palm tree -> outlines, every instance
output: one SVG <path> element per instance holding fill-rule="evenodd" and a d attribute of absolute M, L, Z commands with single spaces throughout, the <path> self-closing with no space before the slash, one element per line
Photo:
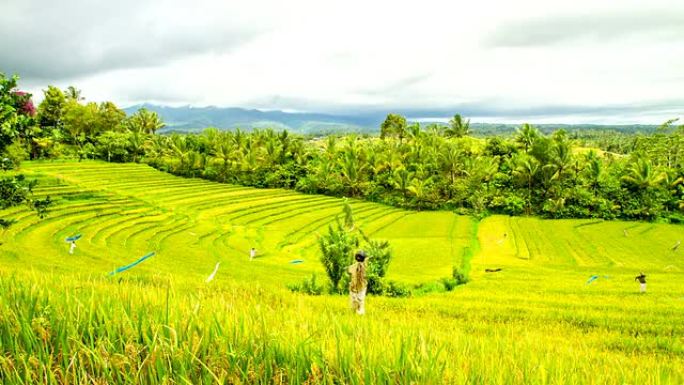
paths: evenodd
<path fill-rule="evenodd" d="M 561 180 L 564 173 L 571 165 L 573 159 L 571 150 L 570 145 L 565 141 L 556 143 L 552 148 L 551 153 L 551 164 L 555 171 L 553 177 L 556 179 Z"/>
<path fill-rule="evenodd" d="M 168 146 L 168 137 L 164 136 L 152 136 L 147 140 L 145 144 L 146 152 L 146 157 L 152 165 L 156 165 L 163 157 L 166 154 Z"/>
<path fill-rule="evenodd" d="M 342 180 L 350 189 L 352 195 L 357 195 L 360 190 L 360 186 L 363 178 L 363 171 L 366 169 L 367 165 L 362 156 L 363 154 L 363 149 L 359 148 L 356 136 L 352 135 L 347 137 L 345 146 L 338 161 L 341 171 Z"/>
<path fill-rule="evenodd" d="M 600 183 L 601 176 L 603 175 L 603 165 L 600 159 L 592 149 L 587 155 L 587 166 L 585 170 L 586 175 L 589 181 L 589 185 L 594 193 L 598 190 Z"/>
<path fill-rule="evenodd" d="M 628 172 L 621 179 L 624 183 L 638 191 L 644 191 L 657 186 L 664 180 L 665 176 L 662 172 L 658 171 L 652 164 L 650 160 L 640 158 L 628 165 L 626 171 Z"/>
<path fill-rule="evenodd" d="M 330 192 L 335 193 L 338 191 L 340 171 L 337 170 L 338 164 L 331 160 L 321 157 L 315 165 L 314 170 L 315 180 L 317 185 L 315 190 L 319 189 Z"/>
<path fill-rule="evenodd" d="M 280 157 L 281 150 L 279 142 L 277 138 L 272 136 L 267 136 L 264 140 L 265 160 L 268 166 L 269 167 L 273 167 Z"/>
<path fill-rule="evenodd" d="M 67 100 L 73 100 L 77 102 L 84 100 L 84 99 L 81 95 L 81 90 L 78 89 L 73 86 L 69 86 L 64 92 L 65 96 L 66 96 Z"/>
<path fill-rule="evenodd" d="M 296 141 L 292 139 L 287 130 L 284 130 L 278 134 L 278 144 L 280 149 L 278 162 L 281 164 L 284 164 L 288 158 L 293 155 L 291 147 Z"/>
<path fill-rule="evenodd" d="M 416 164 L 426 162 L 426 148 L 421 144 L 423 143 L 418 142 L 411 146 L 407 155 L 409 165 L 410 164 Z"/>
<path fill-rule="evenodd" d="M 128 149 L 133 158 L 133 162 L 138 163 L 139 161 L 139 156 L 144 154 L 145 136 L 137 131 L 133 131 L 128 133 Z"/>
<path fill-rule="evenodd" d="M 230 162 L 234 159 L 235 155 L 232 145 L 228 138 L 224 137 L 218 137 L 216 141 L 211 149 L 211 155 L 222 163 L 221 175 L 224 180 L 226 176 Z"/>
<path fill-rule="evenodd" d="M 449 137 L 462 137 L 466 136 L 470 134 L 470 119 L 464 120 L 460 114 L 456 114 L 449 122 L 449 126 L 444 132 L 445 135 Z"/>
<path fill-rule="evenodd" d="M 442 149 L 439 153 L 438 157 L 440 168 L 449 175 L 449 179 L 452 186 L 455 181 L 456 174 L 462 169 L 462 164 L 463 154 L 460 149 L 456 146 L 452 145 L 448 145 L 446 149 Z"/>
<path fill-rule="evenodd" d="M 527 156 L 523 156 L 517 163 L 517 167 L 513 170 L 513 174 L 518 177 L 526 183 L 528 191 L 528 200 L 527 205 L 528 215 L 531 211 L 531 204 L 532 188 L 535 177 L 539 173 L 540 169 L 540 164 L 535 158 Z"/>
<path fill-rule="evenodd" d="M 407 129 L 407 134 L 408 138 L 412 141 L 416 141 L 420 139 L 423 134 L 421 130 L 421 128 L 420 123 L 414 123 L 410 125 L 409 125 Z"/>
<path fill-rule="evenodd" d="M 158 130 L 166 126 L 156 112 L 150 111 L 143 107 L 138 110 L 129 120 L 129 124 L 134 128 L 132 129 L 149 134 L 155 134 L 157 130 Z"/>
<path fill-rule="evenodd" d="M 188 136 L 174 135 L 170 137 L 169 146 L 172 153 L 180 161 L 179 170 L 180 172 L 184 173 L 189 170 L 186 169 L 189 163 L 189 155 L 192 149 L 188 142 L 187 137 Z"/>
<path fill-rule="evenodd" d="M 238 150 L 242 150 L 245 144 L 245 143 L 247 136 L 240 128 L 237 128 L 234 132 L 231 138 L 233 141 L 234 147 Z"/>
<path fill-rule="evenodd" d="M 399 189 L 402 193 L 403 197 L 406 198 L 408 189 L 413 178 L 414 173 L 410 172 L 406 169 L 402 167 L 394 171 L 392 178 L 395 187 Z"/>
<path fill-rule="evenodd" d="M 540 135 L 539 131 L 533 126 L 525 122 L 521 127 L 516 130 L 516 141 L 524 146 L 526 154 L 535 142 L 535 141 Z"/>
<path fill-rule="evenodd" d="M 258 147 L 252 144 L 251 136 L 246 142 L 246 146 L 243 151 L 242 158 L 240 162 L 241 168 L 244 173 L 247 173 L 247 175 L 254 183 L 256 176 L 255 174 L 257 170 L 259 170 L 260 157 L 258 154 Z"/>
<path fill-rule="evenodd" d="M 444 134 L 444 127 L 442 124 L 432 123 L 427 126 L 425 131 L 427 132 L 429 137 L 438 137 Z"/>
<path fill-rule="evenodd" d="M 202 136 L 200 137 L 201 141 L 206 149 L 209 150 L 219 141 L 222 136 L 221 131 L 217 128 L 213 127 L 209 127 L 204 130 Z"/>
<path fill-rule="evenodd" d="M 398 143 L 394 142 L 389 142 L 386 147 L 380 149 L 379 153 L 383 154 L 383 162 L 384 168 L 387 172 L 391 173 L 395 170 L 404 166 L 404 157 L 402 151 L 402 147 Z"/>
<path fill-rule="evenodd" d="M 423 207 L 423 203 L 427 201 L 426 197 L 427 198 L 430 190 L 430 186 L 432 182 L 432 178 L 421 178 L 417 177 L 412 179 L 408 189 L 413 195 L 415 199 L 417 205 L 419 209 Z"/>
<path fill-rule="evenodd" d="M 478 187 L 485 181 L 489 181 L 498 170 L 499 165 L 498 161 L 498 157 L 491 157 L 479 156 L 477 157 L 468 157 L 464 159 L 464 172 L 468 177 L 469 183 L 471 186 Z"/>
<path fill-rule="evenodd" d="M 603 173 L 603 165 L 599 159 L 592 159 L 588 161 L 586 169 L 586 173 L 589 180 L 589 185 L 592 191 L 596 192 L 600 185 L 600 180 Z"/>
<path fill-rule="evenodd" d="M 297 165 L 303 167 L 307 161 L 310 154 L 309 152 L 309 148 L 304 146 L 304 142 L 302 138 L 296 138 L 290 141 L 288 145 L 289 152 L 289 156 L 294 160 Z"/>
<path fill-rule="evenodd" d="M 336 156 L 337 150 L 336 146 L 337 146 L 338 139 L 335 135 L 331 135 L 326 137 L 324 146 L 325 152 L 325 157 L 330 160 L 335 158 Z"/>

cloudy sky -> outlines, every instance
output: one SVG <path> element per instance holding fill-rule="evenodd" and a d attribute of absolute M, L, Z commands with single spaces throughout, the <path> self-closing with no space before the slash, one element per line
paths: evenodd
<path fill-rule="evenodd" d="M 653 123 L 684 115 L 684 1 L 679 0 L 467 1 L 347 1 L 252 0 L 248 1 L 74 0 L 2 0 L 0 7 L 0 71 L 20 74 L 22 87 L 38 95 L 49 84 L 79 87 L 89 101 L 113 100 L 122 107 L 143 102 L 171 105 L 229 106 L 337 113 L 364 111 L 401 111 L 414 117 L 434 118 L 460 112 L 478 121 L 542 122 Z"/>

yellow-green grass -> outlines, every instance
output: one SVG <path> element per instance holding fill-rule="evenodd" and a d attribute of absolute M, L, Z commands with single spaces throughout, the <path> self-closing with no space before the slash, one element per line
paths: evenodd
<path fill-rule="evenodd" d="M 684 383 L 684 250 L 670 250 L 684 235 L 682 226 L 617 221 L 561 220 L 498 216 L 488 217 L 476 226 L 474 219 L 447 212 L 412 212 L 350 199 L 358 226 L 373 237 L 390 239 L 395 253 L 387 278 L 409 284 L 431 284 L 448 275 L 475 244 L 471 282 L 452 291 L 398 299 L 370 297 L 363 318 L 349 313 L 346 296 L 310 297 L 289 292 L 285 287 L 315 273 L 323 280 L 315 239 L 340 212 L 342 200 L 281 190 L 262 190 L 175 177 L 142 165 L 93 162 L 37 162 L 24 164 L 23 172 L 40 180 L 37 195 L 51 194 L 56 204 L 42 221 L 22 207 L 5 211 L 18 222 L 0 236 L 0 383 L 21 383 L 314 383 L 671 384 Z M 111 278 L 104 274 L 136 259 L 150 250 L 158 254 L 131 270 Z M 641 269 L 649 276 L 648 293 L 641 295 L 633 278 Z M 74 255 L 69 255 L 65 236 L 83 234 Z M 204 283 L 217 261 L 222 263 L 214 282 Z M 248 249 L 256 246 L 260 257 L 249 263 Z M 602 277 L 588 286 L 584 283 L 594 273 Z M 484 273 L 484 268 L 503 268 L 499 273 Z M 301 265 L 290 264 L 291 259 L 305 259 Z"/>

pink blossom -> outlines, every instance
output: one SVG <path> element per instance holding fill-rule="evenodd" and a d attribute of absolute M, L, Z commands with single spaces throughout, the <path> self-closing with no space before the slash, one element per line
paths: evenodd
<path fill-rule="evenodd" d="M 36 116 L 36 109 L 31 99 L 31 94 L 23 91 L 16 91 L 13 92 L 17 106 L 20 112 L 26 115 L 31 116 Z"/>

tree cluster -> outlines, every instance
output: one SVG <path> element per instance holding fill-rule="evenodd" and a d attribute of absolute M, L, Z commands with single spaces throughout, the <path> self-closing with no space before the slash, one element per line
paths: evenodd
<path fill-rule="evenodd" d="M 12 147 L 13 142 L 22 140 L 34 125 L 34 119 L 36 112 L 30 94 L 17 90 L 17 77 L 8 78 L 0 72 L 0 153 L 2 157 L 0 163 L 3 174 L 0 178 L 0 210 L 25 204 L 37 212 L 40 217 L 44 216 L 51 201 L 49 196 L 44 199 L 34 199 L 33 190 L 36 184 L 36 180 L 27 180 L 22 174 L 12 175 L 4 175 L 14 168 L 17 162 L 17 149 Z M 8 228 L 14 221 L 8 218 L 0 218 L 0 228 Z"/>
<path fill-rule="evenodd" d="M 261 187 L 278 187 L 296 189 L 303 192 L 360 198 L 411 209 L 449 209 L 477 215 L 500 213 L 515 215 L 539 215 L 555 218 L 614 218 L 681 221 L 684 193 L 684 130 L 671 124 L 655 134 L 639 137 L 634 149 L 626 155 L 578 146 L 563 129 L 546 136 L 531 125 L 523 124 L 512 138 L 493 137 L 485 139 L 469 137 L 466 130 L 433 126 L 426 130 L 417 125 L 404 126 L 401 119 L 390 116 L 381 137 L 333 136 L 317 139 L 309 139 L 271 130 L 257 130 L 250 132 L 208 130 L 199 135 L 155 136 L 146 148 L 145 158 L 152 165 L 179 175 L 208 178 L 217 181 Z"/>

